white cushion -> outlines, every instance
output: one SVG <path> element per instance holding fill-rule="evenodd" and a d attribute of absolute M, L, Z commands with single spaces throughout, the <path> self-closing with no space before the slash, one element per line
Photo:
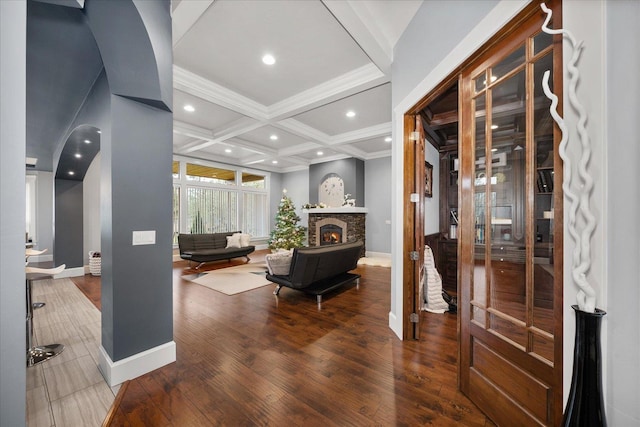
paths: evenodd
<path fill-rule="evenodd" d="M 227 236 L 227 243 L 226 248 L 239 248 L 241 247 L 240 234 L 236 233 L 231 236 Z"/>
<path fill-rule="evenodd" d="M 274 254 L 268 254 L 265 258 L 270 275 L 289 275 L 290 266 L 292 259 L 292 253 L 288 251 L 283 252 L 278 252 Z"/>
<path fill-rule="evenodd" d="M 250 243 L 251 235 L 242 233 L 241 235 L 240 233 L 240 239 L 241 247 L 246 247 L 250 245 Z"/>

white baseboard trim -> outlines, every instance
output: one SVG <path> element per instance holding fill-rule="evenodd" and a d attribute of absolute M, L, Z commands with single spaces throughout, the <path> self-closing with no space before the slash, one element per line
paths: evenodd
<path fill-rule="evenodd" d="M 393 312 L 389 312 L 389 326 L 396 335 L 402 340 L 403 338 L 402 330 L 402 326 L 401 322 L 398 322 L 398 319 Z"/>
<path fill-rule="evenodd" d="M 366 251 L 366 257 L 386 258 L 391 259 L 391 253 L 375 252 L 370 251 Z"/>
<path fill-rule="evenodd" d="M 118 361 L 113 362 L 102 346 L 99 347 L 99 368 L 105 380 L 111 388 L 128 380 L 133 379 L 166 365 L 176 361 L 176 344 L 173 340 L 166 343 Z"/>
<path fill-rule="evenodd" d="M 77 277 L 84 276 L 85 272 L 85 267 L 76 267 L 74 268 L 68 268 L 63 271 L 59 274 L 53 276 L 54 279 L 72 277 Z"/>
<path fill-rule="evenodd" d="M 268 244 L 257 244 L 256 246 L 255 244 L 255 249 L 258 250 L 269 249 Z"/>

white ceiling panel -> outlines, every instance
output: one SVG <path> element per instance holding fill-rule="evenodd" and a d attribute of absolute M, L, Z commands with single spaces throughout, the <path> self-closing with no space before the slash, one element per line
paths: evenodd
<path fill-rule="evenodd" d="M 388 83 L 314 109 L 296 116 L 294 118 L 306 125 L 332 136 L 389 122 L 391 121 L 391 85 Z M 347 111 L 353 111 L 357 114 L 352 118 L 346 117 Z"/>
<path fill-rule="evenodd" d="M 174 110 L 174 120 L 190 124 L 207 129 L 212 130 L 223 126 L 227 124 L 235 121 L 245 116 L 197 97 L 178 90 L 174 90 L 173 100 Z M 184 110 L 185 105 L 192 105 L 196 111 L 190 112 Z"/>
<path fill-rule="evenodd" d="M 278 150 L 287 148 L 307 142 L 308 140 L 293 134 L 271 126 L 264 126 L 243 134 L 238 137 L 241 139 L 258 144 L 263 145 L 268 148 Z M 278 138 L 272 141 L 271 137 L 272 135 Z"/>
<path fill-rule="evenodd" d="M 385 142 L 385 137 L 380 137 L 356 142 L 349 144 L 345 144 L 348 146 L 354 147 L 358 149 L 367 153 L 377 153 L 383 151 L 391 150 L 391 142 Z"/>
<path fill-rule="evenodd" d="M 370 60 L 340 24 L 320 1 L 248 1 L 231 1 L 217 0 L 207 9 L 197 22 L 174 47 L 174 64 L 265 105 L 270 105 L 368 64 Z M 260 59 L 267 53 L 271 53 L 277 59 L 274 66 L 266 66 Z"/>

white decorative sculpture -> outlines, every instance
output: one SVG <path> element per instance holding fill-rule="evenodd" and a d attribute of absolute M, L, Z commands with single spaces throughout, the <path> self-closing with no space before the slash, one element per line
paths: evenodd
<path fill-rule="evenodd" d="M 576 94 L 576 89 L 579 78 L 579 72 L 576 66 L 583 47 L 582 41 L 578 43 L 569 31 L 562 29 L 555 30 L 547 28 L 553 12 L 542 2 L 541 7 L 547 16 L 541 30 L 549 34 L 561 34 L 569 40 L 573 50 L 573 54 L 568 64 L 569 82 L 569 89 L 568 93 L 570 104 L 577 112 L 579 116 L 577 128 L 581 144 L 581 157 L 577 167 L 578 177 L 578 182 L 572 186 L 573 166 L 570 158 L 567 154 L 568 136 L 567 128 L 562 117 L 556 111 L 558 100 L 557 96 L 550 91 L 549 84 L 549 70 L 544 73 L 542 85 L 545 95 L 551 100 L 550 113 L 562 132 L 562 137 L 559 147 L 559 154 L 564 163 L 563 182 L 563 191 L 571 205 L 568 211 L 568 231 L 575 243 L 572 260 L 572 277 L 579 289 L 577 297 L 578 306 L 582 311 L 594 313 L 596 304 L 596 295 L 586 276 L 591 266 L 591 253 L 590 240 L 595 230 L 596 220 L 590 209 L 589 200 L 593 187 L 593 179 L 587 171 L 591 153 L 589 137 L 585 127 L 587 116 L 584 108 L 578 100 Z M 583 226 L 582 231 L 578 233 L 577 226 L 579 220 Z"/>

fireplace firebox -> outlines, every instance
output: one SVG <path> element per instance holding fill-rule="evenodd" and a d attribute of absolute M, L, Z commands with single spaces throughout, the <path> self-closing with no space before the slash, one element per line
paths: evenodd
<path fill-rule="evenodd" d="M 343 233 L 343 229 L 339 226 L 334 224 L 328 224 L 320 227 L 320 246 L 329 245 L 344 242 L 342 237 Z"/>

